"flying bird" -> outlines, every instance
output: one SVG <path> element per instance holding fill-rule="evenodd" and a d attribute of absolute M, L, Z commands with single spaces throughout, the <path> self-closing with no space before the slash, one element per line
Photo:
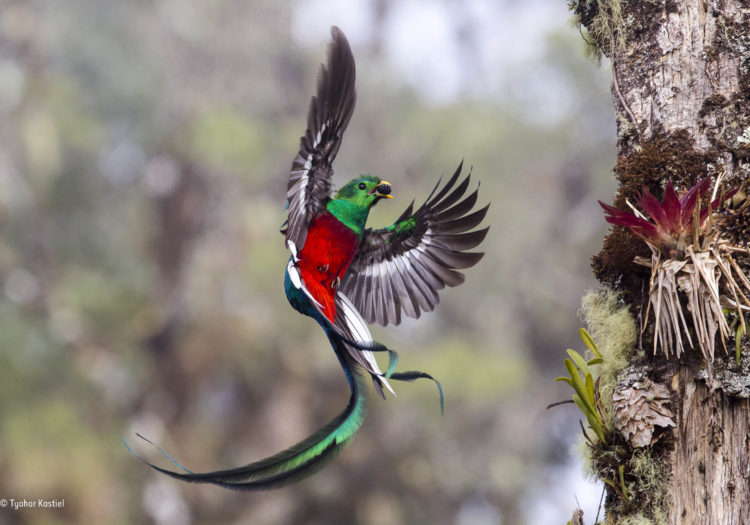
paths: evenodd
<path fill-rule="evenodd" d="M 321 66 L 316 93 L 310 103 L 306 132 L 301 138 L 299 151 L 293 162 L 287 190 L 288 217 L 282 230 L 290 255 L 285 274 L 285 291 L 290 304 L 299 312 L 316 320 L 323 328 L 344 371 L 350 387 L 349 403 L 339 415 L 305 440 L 274 456 L 235 469 L 195 474 L 164 454 L 184 472 L 176 472 L 149 464 L 158 471 L 186 481 L 203 482 L 241 490 L 260 490 L 280 487 L 311 475 L 333 459 L 353 438 L 362 423 L 365 411 L 366 389 L 362 374 L 370 375 L 377 393 L 385 398 L 384 390 L 393 391 L 390 380 L 434 379 L 423 371 L 394 372 L 398 355 L 372 338 L 367 323 L 400 324 L 403 315 L 417 319 L 422 312 L 432 311 L 439 302 L 438 290 L 463 283 L 464 275 L 459 271 L 475 265 L 484 253 L 467 251 L 481 244 L 489 228 L 478 229 L 490 205 L 474 211 L 479 187 L 467 195 L 471 174 L 462 177 L 462 162 L 443 186 L 439 180 L 425 202 L 415 210 L 413 201 L 392 225 L 378 229 L 365 227 L 370 209 L 378 203 L 393 198 L 391 183 L 368 173 L 351 180 L 334 193 L 332 165 L 356 104 L 355 63 L 348 41 L 340 28 L 333 26 L 327 66 Z M 390 353 L 389 368 L 383 373 L 373 355 L 379 350 Z M 437 382 L 443 408 L 442 387 Z"/>

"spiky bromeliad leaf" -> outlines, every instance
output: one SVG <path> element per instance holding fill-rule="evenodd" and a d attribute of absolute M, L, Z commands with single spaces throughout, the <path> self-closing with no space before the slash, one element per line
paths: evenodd
<path fill-rule="evenodd" d="M 637 216 L 600 202 L 609 223 L 625 227 L 648 244 L 652 252 L 651 261 L 641 263 L 651 267 L 648 313 L 653 310 L 655 316 L 654 353 L 660 345 L 666 357 L 673 354 L 679 357 L 684 350 L 683 335 L 693 347 L 693 338 L 684 312 L 680 295 L 684 293 L 698 347 L 709 365 L 713 360 L 715 353 L 715 339 L 718 332 L 723 348 L 730 332 L 722 307 L 723 302 L 731 304 L 739 316 L 750 304 L 741 287 L 750 293 L 750 282 L 732 259 L 731 252 L 740 249 L 723 238 L 722 220 L 712 221 L 712 214 L 737 193 L 736 189 L 714 199 L 706 206 L 701 205 L 701 197 L 709 192 L 710 180 L 704 177 L 679 199 L 670 181 L 666 184 L 663 201 L 657 200 L 645 187 L 639 197 L 638 204 L 646 216 Z M 718 192 L 720 176 L 713 191 L 714 197 Z M 721 288 L 726 288 L 728 297 L 722 295 Z M 720 284 L 722 276 L 726 281 Z"/>
<path fill-rule="evenodd" d="M 667 257 L 672 257 L 676 254 L 684 255 L 687 246 L 694 244 L 695 238 L 701 238 L 706 233 L 710 212 L 718 209 L 723 200 L 734 194 L 734 190 L 721 198 L 716 199 L 707 206 L 702 206 L 700 198 L 708 193 L 710 186 L 710 179 L 702 178 L 679 199 L 671 181 L 667 182 L 664 192 L 664 200 L 660 201 L 644 187 L 639 196 L 637 203 L 646 215 L 641 217 L 599 201 L 600 206 L 604 209 L 607 222 L 627 228 L 634 234 Z"/>

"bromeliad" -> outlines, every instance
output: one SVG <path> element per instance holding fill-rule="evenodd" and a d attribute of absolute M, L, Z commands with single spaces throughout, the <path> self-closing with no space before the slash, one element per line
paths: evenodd
<path fill-rule="evenodd" d="M 148 464 L 163 473 L 187 481 L 211 483 L 234 489 L 259 490 L 279 487 L 311 475 L 333 458 L 354 437 L 364 418 L 366 392 L 360 372 L 368 373 L 379 396 L 384 397 L 384 389 L 394 392 L 388 380 L 409 380 L 432 377 L 422 371 L 395 373 L 396 353 L 373 340 L 366 322 L 399 324 L 403 315 L 418 318 L 422 311 L 432 311 L 439 302 L 438 290 L 463 283 L 464 277 L 458 270 L 469 268 L 481 260 L 483 253 L 467 251 L 482 243 L 489 228 L 472 231 L 485 217 L 489 205 L 472 212 L 477 200 L 478 189 L 466 196 L 470 175 L 460 180 L 462 164 L 441 189 L 439 181 L 423 205 L 414 211 L 412 203 L 391 226 L 379 229 L 365 228 L 369 212 L 376 203 L 391 198 L 391 183 L 372 175 L 363 175 L 347 183 L 333 195 L 332 165 L 355 107 L 355 62 L 345 35 L 334 26 L 327 67 L 321 66 L 316 95 L 311 100 L 306 133 L 300 140 L 300 150 L 293 163 L 287 190 L 288 218 L 282 231 L 291 254 L 285 272 L 285 292 L 292 307 L 321 324 L 345 373 L 351 392 L 348 405 L 336 418 L 302 442 L 274 456 L 236 469 L 197 474 L 172 461 L 186 472 L 174 472 Z M 391 357 L 388 369 L 383 373 L 374 357 L 373 351 L 387 351 Z M 443 407 L 443 393 L 437 382 Z"/>
<path fill-rule="evenodd" d="M 744 212 L 747 208 L 746 196 L 736 201 L 737 210 L 728 207 L 740 194 L 734 189 L 718 197 L 722 176 L 718 176 L 712 192 L 710 178 L 701 179 L 679 197 L 671 182 L 666 183 L 662 202 L 644 188 L 637 203 L 645 215 L 633 207 L 635 214 L 600 202 L 609 223 L 626 228 L 647 243 L 652 253 L 650 261 L 637 256 L 635 262 L 651 268 L 649 299 L 646 316 L 653 310 L 655 320 L 653 342 L 654 354 L 659 346 L 667 358 L 674 354 L 678 359 L 684 350 L 683 335 L 692 348 L 694 338 L 705 359 L 709 376 L 715 353 L 716 333 L 726 352 L 726 340 L 733 334 L 726 316 L 731 310 L 739 324 L 734 336 L 739 350 L 740 334 L 746 333 L 744 313 L 750 310 L 750 280 L 734 259 L 733 254 L 750 255 L 746 246 L 742 247 L 735 233 L 742 230 Z M 682 305 L 681 295 L 685 297 L 687 313 Z M 688 313 L 693 327 L 687 323 Z M 711 199 L 705 198 L 710 193 Z"/>

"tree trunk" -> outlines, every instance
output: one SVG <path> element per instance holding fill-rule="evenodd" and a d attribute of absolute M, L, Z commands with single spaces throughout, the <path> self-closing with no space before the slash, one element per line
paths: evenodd
<path fill-rule="evenodd" d="M 723 178 L 725 189 L 739 186 L 750 175 L 750 4 L 745 0 L 579 0 L 573 7 L 588 42 L 611 59 L 613 74 L 612 91 L 618 124 L 618 156 L 615 171 L 620 187 L 614 205 L 627 210 L 626 200 L 633 203 L 644 186 L 660 199 L 667 179 L 682 193 L 702 177 Z M 650 270 L 632 263 L 635 255 L 649 255 L 647 245 L 622 228 L 616 228 L 606 237 L 601 253 L 594 257 L 594 270 L 599 280 L 620 292 L 641 324 L 641 342 L 650 377 L 671 388 L 675 428 L 667 431 L 651 449 L 661 460 L 662 478 L 669 486 L 664 512 L 649 512 L 646 518 L 655 523 L 686 524 L 750 524 L 750 404 L 750 349 L 745 343 L 741 365 L 736 365 L 717 342 L 717 357 L 710 368 L 697 350 L 689 349 L 680 360 L 653 353 L 654 314 L 647 315 Z M 607 523 L 618 523 L 643 511 L 610 504 L 619 495 L 609 486 Z M 748 265 L 745 259 L 741 267 L 747 275 Z"/>
<path fill-rule="evenodd" d="M 688 368 L 683 367 L 675 378 L 678 386 L 675 392 L 675 400 L 679 422 L 675 432 L 675 446 L 671 459 L 671 484 L 672 502 L 669 515 L 669 524 L 750 524 L 750 456 L 749 452 L 750 406 L 747 398 L 741 399 L 726 394 L 720 390 L 711 391 L 702 381 L 696 381 Z"/>

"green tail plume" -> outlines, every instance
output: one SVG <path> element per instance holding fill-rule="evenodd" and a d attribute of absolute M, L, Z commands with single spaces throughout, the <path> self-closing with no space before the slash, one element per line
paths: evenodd
<path fill-rule="evenodd" d="M 308 477 L 321 469 L 337 456 L 346 445 L 350 443 L 361 426 L 365 415 L 366 396 L 362 378 L 355 368 L 357 365 L 351 361 L 341 343 L 332 338 L 331 341 L 345 371 L 351 390 L 349 401 L 345 409 L 331 421 L 307 438 L 286 450 L 264 459 L 236 468 L 203 473 L 195 473 L 184 467 L 159 448 L 160 452 L 184 472 L 177 472 L 157 466 L 136 455 L 125 441 L 127 448 L 143 462 L 152 468 L 162 473 L 187 482 L 207 483 L 237 490 L 265 490 L 279 488 Z M 151 442 L 139 435 L 144 441 Z"/>
<path fill-rule="evenodd" d="M 308 477 L 320 470 L 336 457 L 353 439 L 363 422 L 366 409 L 366 396 L 364 383 L 359 366 L 344 345 L 352 345 L 358 350 L 385 351 L 389 353 L 390 361 L 385 377 L 400 381 L 411 381 L 422 378 L 430 379 L 436 383 L 440 396 L 441 414 L 444 406 L 444 396 L 441 384 L 428 374 L 419 371 L 393 372 L 398 358 L 395 352 L 377 343 L 362 344 L 352 341 L 332 330 L 325 330 L 344 371 L 350 387 L 350 399 L 344 410 L 324 426 L 304 440 L 277 454 L 237 468 L 201 473 L 195 473 L 175 460 L 163 450 L 141 435 L 136 435 L 156 448 L 182 472 L 171 470 L 154 465 L 137 455 L 124 439 L 125 445 L 131 453 L 148 466 L 159 472 L 186 482 L 206 483 L 236 490 L 256 491 L 280 488 Z"/>

